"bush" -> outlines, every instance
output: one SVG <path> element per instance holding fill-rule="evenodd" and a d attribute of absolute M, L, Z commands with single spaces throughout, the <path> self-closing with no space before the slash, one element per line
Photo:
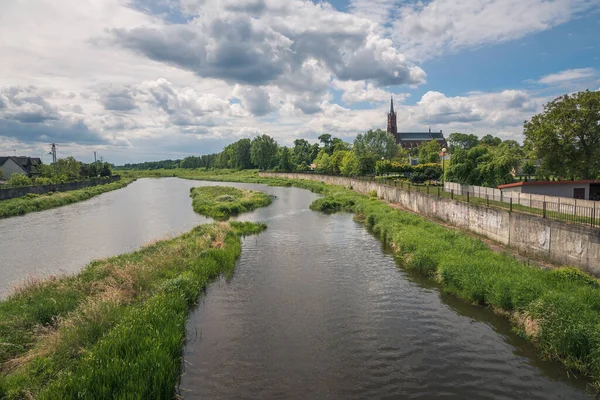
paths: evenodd
<path fill-rule="evenodd" d="M 17 173 L 13 173 L 11 177 L 7 184 L 14 186 L 28 186 L 32 185 L 32 181 L 25 174 Z"/>
<path fill-rule="evenodd" d="M 35 184 L 38 185 L 47 185 L 52 184 L 52 180 L 49 178 L 43 177 L 39 177 L 35 179 Z"/>
<path fill-rule="evenodd" d="M 373 198 L 377 198 L 377 192 L 374 188 L 373 190 L 369 191 L 369 197 Z"/>

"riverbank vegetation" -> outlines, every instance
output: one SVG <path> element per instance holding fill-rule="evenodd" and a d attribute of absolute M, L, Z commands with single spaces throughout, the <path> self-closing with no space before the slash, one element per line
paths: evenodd
<path fill-rule="evenodd" d="M 0 398 L 12 399 L 121 398 L 137 399 L 160 398 L 173 398 L 180 370 L 186 322 L 189 309 L 209 282 L 223 273 L 231 273 L 241 250 L 240 236 L 258 233 L 267 227 L 263 224 L 232 222 L 201 225 L 176 238 L 157 242 L 132 253 L 92 262 L 77 275 L 28 281 L 0 303 Z"/>
<path fill-rule="evenodd" d="M 205 186 L 191 189 L 192 204 L 194 211 L 200 214 L 211 217 L 217 220 L 225 220 L 232 216 L 261 207 L 267 206 L 271 204 L 272 200 L 270 196 L 262 192 L 223 186 Z"/>
<path fill-rule="evenodd" d="M 527 266 L 508 255 L 492 251 L 483 242 L 460 231 L 443 227 L 415 214 L 394 209 L 382 201 L 340 188 L 332 188 L 325 197 L 317 200 L 311 205 L 311 209 L 329 212 L 344 210 L 355 213 L 357 220 L 363 221 L 372 232 L 393 249 L 400 264 L 438 281 L 444 289 L 469 302 L 489 307 L 508 316 L 518 331 L 535 344 L 546 358 L 560 360 L 567 368 L 590 377 L 594 380 L 596 389 L 600 389 L 600 281 L 574 268 L 564 268 L 548 270 Z"/>
<path fill-rule="evenodd" d="M 61 192 L 42 194 L 28 194 L 22 197 L 0 201 L 0 219 L 11 217 L 62 206 L 89 199 L 100 194 L 125 187 L 135 179 L 131 178 L 124 178 L 119 181 L 107 184 L 88 187 L 83 189 Z"/>

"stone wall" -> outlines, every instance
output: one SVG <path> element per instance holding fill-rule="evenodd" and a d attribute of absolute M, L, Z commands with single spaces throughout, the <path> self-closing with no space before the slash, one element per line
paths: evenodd
<path fill-rule="evenodd" d="M 459 201 L 431 196 L 418 192 L 410 192 L 380 183 L 349 178 L 314 174 L 280 173 L 271 173 L 261 172 L 260 176 L 313 180 L 335 185 L 341 185 L 367 195 L 372 190 L 376 190 L 379 198 L 401 205 L 405 208 L 431 218 L 438 219 L 463 229 L 471 231 L 516 249 L 523 254 L 541 257 L 560 264 L 571 265 L 600 277 L 600 229 L 570 224 L 560 221 L 545 219 L 534 215 L 481 206 Z"/>
<path fill-rule="evenodd" d="M 116 175 L 109 178 L 101 178 L 75 182 L 71 182 L 60 184 L 41 185 L 9 188 L 0 189 L 0 201 L 24 196 L 30 193 L 37 194 L 43 194 L 51 192 L 60 192 L 81 189 L 92 186 L 101 185 L 115 182 L 121 179 L 119 175 Z"/>

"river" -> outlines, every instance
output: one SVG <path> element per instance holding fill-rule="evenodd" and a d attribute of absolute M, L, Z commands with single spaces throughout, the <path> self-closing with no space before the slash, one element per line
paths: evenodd
<path fill-rule="evenodd" d="M 226 184 L 232 186 L 259 189 L 277 196 L 272 205 L 238 217 L 242 220 L 267 221 L 268 231 L 243 239 L 243 250 L 234 275 L 214 282 L 191 315 L 187 328 L 188 339 L 184 351 L 184 371 L 178 391 L 187 399 L 431 399 L 592 399 L 583 381 L 572 378 L 558 364 L 539 360 L 533 347 L 511 331 L 508 321 L 482 308 L 469 305 L 443 293 L 435 284 L 398 268 L 394 260 L 381 244 L 348 214 L 326 215 L 307 209 L 317 195 L 301 189 L 248 184 Z M 138 180 L 124 189 L 104 194 L 85 202 L 0 221 L 0 255 L 0 295 L 6 295 L 8 287 L 30 274 L 74 273 L 90 260 L 126 252 L 150 241 L 180 233 L 208 220 L 192 213 L 189 188 L 212 183 L 167 178 Z"/>

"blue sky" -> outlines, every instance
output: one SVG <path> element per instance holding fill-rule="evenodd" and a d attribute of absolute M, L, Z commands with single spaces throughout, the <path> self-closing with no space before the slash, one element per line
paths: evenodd
<path fill-rule="evenodd" d="M 489 133 L 508 139 L 522 140 L 522 124 L 556 96 L 578 90 L 600 90 L 600 1 L 594 0 L 433 0 L 419 1 L 385 0 L 336 0 L 326 3 L 296 0 L 84 0 L 67 5 L 61 0 L 0 3 L 0 98 L 0 154 L 46 155 L 49 142 L 59 142 L 59 157 L 70 155 L 89 162 L 95 151 L 109 161 L 118 164 L 216 152 L 232 141 L 266 132 L 287 146 L 300 137 L 312 140 L 325 131 L 351 142 L 358 132 L 385 127 L 390 95 L 394 96 L 400 130 L 442 129 L 445 134 L 458 131 L 482 136 Z"/>

